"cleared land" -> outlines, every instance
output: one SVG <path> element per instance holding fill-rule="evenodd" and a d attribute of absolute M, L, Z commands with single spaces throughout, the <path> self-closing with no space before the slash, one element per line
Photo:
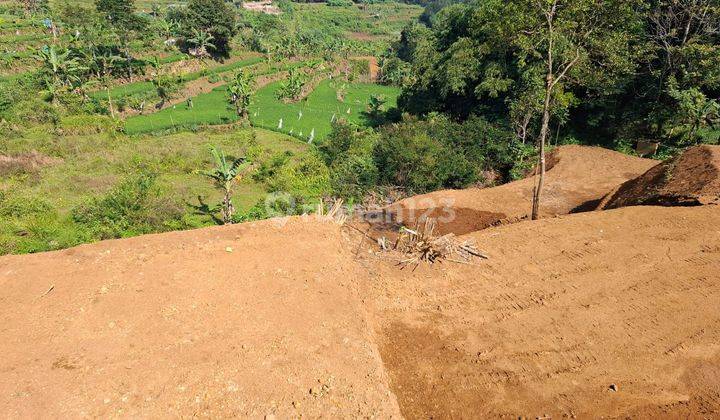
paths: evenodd
<path fill-rule="evenodd" d="M 0 308 L 1 342 L 0 411 L 6 416 L 154 416 L 296 416 L 444 418 L 465 417 L 714 417 L 720 413 L 720 315 L 715 307 L 720 295 L 719 206 L 631 207 L 569 215 L 481 230 L 468 234 L 491 258 L 474 265 L 446 263 L 400 271 L 390 255 L 378 256 L 377 246 L 358 247 L 360 236 L 333 223 L 292 218 L 103 242 L 46 254 L 0 257 Z M 574 165 L 565 155 L 566 170 Z"/>

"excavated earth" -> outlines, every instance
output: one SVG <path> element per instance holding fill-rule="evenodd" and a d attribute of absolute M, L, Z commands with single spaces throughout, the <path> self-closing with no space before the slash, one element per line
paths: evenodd
<path fill-rule="evenodd" d="M 634 205 L 664 205 L 668 206 L 681 205 L 700 205 L 720 202 L 720 146 L 703 145 L 690 148 L 680 155 L 668 161 L 653 167 L 641 176 L 625 182 L 603 200 L 600 207 L 606 209 L 616 208 Z"/>
<path fill-rule="evenodd" d="M 14 418 L 39 417 L 295 417 L 464 418 L 659 417 L 714 418 L 720 413 L 720 206 L 638 206 L 568 215 L 579 201 L 598 200 L 625 181 L 633 163 L 640 176 L 653 162 L 609 155 L 617 182 L 611 186 L 606 172 L 599 188 L 588 177 L 576 197 L 555 173 L 547 187 L 558 192 L 545 214 L 559 216 L 492 227 L 465 234 L 491 258 L 466 265 L 448 261 L 399 270 L 393 253 L 384 253 L 354 229 L 316 218 L 290 218 L 103 242 L 50 253 L 0 258 L 0 416 Z M 563 166 L 571 175 L 572 159 L 562 155 L 549 175 Z M 495 211 L 508 214 L 510 205 Z"/>
<path fill-rule="evenodd" d="M 548 165 L 542 199 L 541 217 L 550 217 L 575 212 L 594 210 L 602 198 L 619 185 L 640 175 L 658 163 L 654 160 L 633 157 L 603 148 L 571 145 L 558 147 L 548 157 Z M 464 234 L 500 224 L 513 222 L 529 218 L 534 185 L 538 182 L 535 175 L 493 188 L 470 188 L 462 190 L 443 190 L 408 198 L 397 203 L 389 209 L 389 219 L 412 227 L 417 221 L 428 217 L 438 219 L 438 233 Z"/>

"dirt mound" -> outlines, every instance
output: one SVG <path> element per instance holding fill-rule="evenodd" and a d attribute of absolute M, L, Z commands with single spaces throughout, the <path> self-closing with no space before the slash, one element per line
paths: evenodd
<path fill-rule="evenodd" d="M 642 175 L 623 184 L 603 200 L 600 207 L 606 209 L 637 205 L 653 205 L 676 206 L 699 205 L 720 202 L 720 146 L 712 146 L 704 145 L 690 148 L 675 158 L 652 168 Z"/>
<path fill-rule="evenodd" d="M 389 264 L 373 268 L 375 326 L 381 337 L 380 350 L 403 414 L 408 418 L 541 418 L 664 417 L 712 417 L 720 415 L 720 314 L 715 306 L 720 299 L 720 206 L 696 207 L 630 207 L 617 210 L 569 215 L 535 222 L 523 222 L 468 234 L 491 257 L 477 266 L 443 263 L 400 272 Z"/>
<path fill-rule="evenodd" d="M 313 417 L 391 417 L 399 412 L 393 396 L 388 392 L 387 381 L 357 292 L 362 283 L 350 253 L 343 248 L 340 228 L 332 223 L 314 223 L 292 220 L 282 228 L 273 221 L 148 236 L 83 246 L 59 252 L 0 258 L 0 405 L 1 417 L 192 417 L 261 417 L 273 413 L 279 418 L 299 417 L 299 413 Z"/>
<path fill-rule="evenodd" d="M 0 258 L 0 417 L 153 417 L 158 416 L 257 417 L 390 417 L 425 418 L 661 416 L 708 417 L 720 415 L 720 314 L 715 306 L 720 299 L 720 207 L 643 207 L 571 215 L 492 228 L 466 235 L 491 257 L 474 265 L 449 262 L 402 271 L 375 248 L 364 248 L 352 229 L 293 217 L 284 225 L 277 220 L 104 242 L 51 253 Z"/>
<path fill-rule="evenodd" d="M 652 160 L 633 157 L 603 148 L 582 146 L 560 146 L 549 157 L 550 168 L 546 174 L 545 186 L 541 203 L 541 218 L 594 209 L 603 197 L 619 185 L 642 174 L 658 162 Z M 398 221 L 408 225 L 414 225 L 416 220 L 426 217 L 438 217 L 440 233 L 464 234 L 507 221 L 514 221 L 529 217 L 533 187 L 536 181 L 535 175 L 527 178 L 492 188 L 472 188 L 461 190 L 443 190 L 402 200 L 392 207 Z"/>

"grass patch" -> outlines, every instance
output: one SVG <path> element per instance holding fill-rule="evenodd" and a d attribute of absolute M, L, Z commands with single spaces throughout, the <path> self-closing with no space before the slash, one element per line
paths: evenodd
<path fill-rule="evenodd" d="M 148 208 L 159 221 L 150 227 L 139 229 L 135 225 L 125 231 L 121 222 L 111 234 L 115 236 L 127 236 L 145 232 L 192 228 L 216 224 L 211 216 L 197 211 L 200 201 L 213 205 L 220 201 L 221 195 L 208 180 L 193 171 L 212 168 L 209 145 L 216 145 L 232 156 L 250 153 L 259 165 L 282 154 L 298 160 L 307 153 L 308 147 L 295 139 L 278 133 L 260 129 L 244 129 L 229 133 L 196 133 L 186 132 L 163 136 L 113 137 L 101 134 L 76 136 L 53 136 L 42 130 L 28 132 L 22 139 L 0 139 L 0 150 L 12 156 L 34 151 L 50 158 L 50 162 L 39 168 L 0 176 L 0 254 L 36 252 L 63 248 L 108 237 L 85 219 L 96 221 L 86 215 L 103 215 L 101 204 L 112 200 L 143 173 L 156 174 L 152 204 Z M 234 202 L 238 211 L 246 211 L 264 197 L 268 188 L 264 181 L 249 176 L 242 179 L 235 191 Z M 169 213 L 171 220 L 164 219 Z"/>

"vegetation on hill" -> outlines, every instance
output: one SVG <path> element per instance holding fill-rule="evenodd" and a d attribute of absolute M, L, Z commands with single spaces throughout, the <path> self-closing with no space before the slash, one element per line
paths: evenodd
<path fill-rule="evenodd" d="M 695 143 L 717 143 L 720 138 L 720 30 L 720 6 L 709 0 L 691 2 L 635 0 L 625 2 L 490 0 L 275 2 L 277 15 L 243 8 L 241 2 L 219 0 L 155 1 L 146 0 L 24 1 L 0 1 L 0 172 L 1 252 L 34 252 L 105 238 L 312 211 L 324 198 L 341 197 L 358 203 L 381 196 L 421 193 L 439 189 L 492 185 L 523 177 L 536 166 L 542 175 L 546 148 L 565 143 L 603 144 L 632 154 L 635 141 L 659 142 L 658 158 Z M 212 145 L 227 153 L 226 163 L 242 155 L 252 162 L 240 183 L 225 198 L 197 173 L 209 170 L 208 147 Z M 159 162 L 170 149 L 183 153 L 177 167 Z M 536 187 L 535 207 L 542 206 L 542 185 Z M 134 146 L 151 155 L 134 154 Z M 210 197 L 198 202 L 197 193 Z"/>

